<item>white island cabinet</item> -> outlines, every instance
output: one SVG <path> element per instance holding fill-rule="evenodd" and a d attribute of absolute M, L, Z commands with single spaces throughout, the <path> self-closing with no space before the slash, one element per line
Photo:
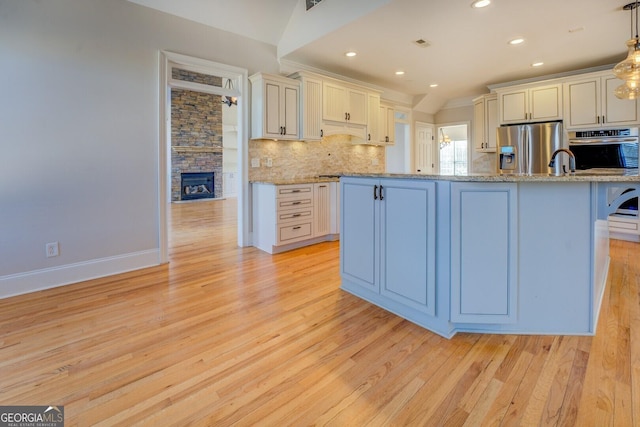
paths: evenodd
<path fill-rule="evenodd" d="M 516 322 L 517 304 L 517 275 L 518 271 L 517 224 L 517 183 L 497 183 L 489 185 L 478 183 L 455 183 L 451 184 L 451 318 L 452 322 L 486 323 L 512 323 Z"/>
<path fill-rule="evenodd" d="M 608 248 L 607 217 L 617 207 L 607 204 L 605 196 L 609 187 L 623 181 L 638 188 L 638 176 L 482 176 L 457 177 L 432 175 L 363 175 L 342 177 L 341 279 L 342 289 L 443 336 L 450 337 L 458 332 L 574 335 L 590 335 L 594 333 L 607 278 Z"/>
<path fill-rule="evenodd" d="M 348 213 L 342 216 L 342 232 L 347 233 L 342 237 L 341 254 L 341 274 L 349 280 L 349 285 L 359 289 L 362 295 L 373 302 L 388 300 L 392 311 L 405 308 L 421 316 L 425 314 L 433 316 L 435 312 L 435 197 L 436 185 L 432 182 L 399 180 L 351 179 L 346 178 L 342 185 L 342 210 Z"/>

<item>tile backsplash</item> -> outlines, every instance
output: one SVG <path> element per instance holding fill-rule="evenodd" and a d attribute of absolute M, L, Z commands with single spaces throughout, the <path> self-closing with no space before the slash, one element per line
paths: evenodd
<path fill-rule="evenodd" d="M 327 136 L 320 141 L 293 141 L 249 140 L 249 181 L 267 181 L 283 179 L 292 179 L 312 177 L 323 174 L 333 174 L 345 172 L 370 173 L 385 173 L 385 147 L 367 145 L 353 144 L 350 137 L 345 135 Z M 259 159 L 260 167 L 252 167 L 251 159 Z M 271 167 L 268 166 L 268 159 L 271 159 Z"/>

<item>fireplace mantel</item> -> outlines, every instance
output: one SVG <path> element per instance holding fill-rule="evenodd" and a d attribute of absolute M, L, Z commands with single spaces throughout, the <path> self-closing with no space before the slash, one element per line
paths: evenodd
<path fill-rule="evenodd" d="M 178 153 L 182 152 L 187 153 L 222 153 L 223 149 L 222 147 L 211 147 L 189 146 L 171 146 L 172 151 Z"/>

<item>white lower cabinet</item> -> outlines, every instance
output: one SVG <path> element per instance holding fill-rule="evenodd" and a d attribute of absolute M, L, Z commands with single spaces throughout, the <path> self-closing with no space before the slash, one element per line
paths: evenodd
<path fill-rule="evenodd" d="M 330 234 L 332 218 L 331 217 L 331 206 L 332 200 L 331 183 L 316 183 L 314 186 L 314 236 L 321 236 Z"/>
<path fill-rule="evenodd" d="M 517 183 L 494 183 L 490 185 L 474 183 L 451 183 L 451 321 L 463 323 L 514 323 L 517 319 L 518 243 Z"/>
<path fill-rule="evenodd" d="M 326 183 L 316 183 L 280 185 L 253 183 L 252 188 L 253 210 L 253 245 L 269 253 L 276 253 L 326 240 L 333 240 L 337 239 L 337 234 L 331 233 L 332 219 L 332 213 L 335 209 L 332 196 L 335 192 L 336 183 L 331 181 Z"/>
<path fill-rule="evenodd" d="M 386 179 L 358 179 L 343 178 L 341 201 L 341 210 L 346 214 L 342 216 L 341 243 L 341 274 L 349 283 L 362 290 L 373 299 L 380 296 L 377 302 L 393 311 L 402 311 L 404 307 L 426 314 L 435 315 L 435 242 L 435 198 L 436 186 L 434 182 Z M 391 306 L 385 306 L 384 300 L 392 302 Z"/>

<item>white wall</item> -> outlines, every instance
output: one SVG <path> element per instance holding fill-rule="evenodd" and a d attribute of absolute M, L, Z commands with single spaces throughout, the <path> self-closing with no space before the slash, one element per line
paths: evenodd
<path fill-rule="evenodd" d="M 386 173 L 405 173 L 411 171 L 411 166 L 406 164 L 408 145 L 410 141 L 409 135 L 407 134 L 409 126 L 405 124 L 397 124 L 396 122 L 394 135 L 395 141 L 394 145 L 386 146 L 386 153 L 385 157 L 386 161 Z"/>
<path fill-rule="evenodd" d="M 121 0 L 64 0 L 26 1 L 0 0 L 0 67 L 4 90 L 0 99 L 0 128 L 2 132 L 0 159 L 0 297 L 158 263 L 158 127 L 158 51 L 168 50 L 245 68 L 251 73 L 258 71 L 278 72 L 275 47 L 178 18 Z M 60 243 L 60 257 L 45 258 L 45 243 L 55 241 Z"/>

